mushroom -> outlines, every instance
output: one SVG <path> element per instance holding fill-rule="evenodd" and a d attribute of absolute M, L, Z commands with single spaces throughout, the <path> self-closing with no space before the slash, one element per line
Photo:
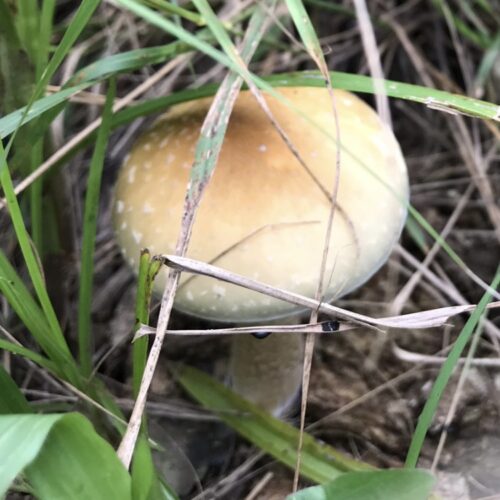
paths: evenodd
<path fill-rule="evenodd" d="M 318 281 L 330 204 L 327 194 L 333 186 L 336 153 L 335 124 L 329 93 L 323 88 L 278 88 L 292 106 L 269 96 L 268 103 L 273 115 L 286 132 L 308 169 L 299 162 L 249 92 L 241 91 L 233 109 L 217 167 L 198 209 L 187 256 L 313 298 Z M 398 142 L 371 107 L 349 92 L 336 90 L 336 105 L 342 144 L 339 186 L 326 271 L 325 301 L 332 301 L 360 286 L 386 261 L 401 232 L 405 220 L 408 195 L 407 171 Z M 184 197 L 200 129 L 211 103 L 208 98 L 174 106 L 138 139 L 124 162 L 117 181 L 113 213 L 117 239 L 130 266 L 137 267 L 141 247 L 157 254 L 172 253 L 180 230 Z M 264 339 L 242 336 L 234 337 L 230 363 L 230 379 L 235 390 L 275 414 L 281 414 L 296 397 L 301 382 L 303 341 L 300 335 L 272 335 Z M 301 313 L 297 306 L 239 287 L 201 276 L 183 275 L 173 307 L 187 314 L 209 320 L 239 324 L 259 324 Z M 163 291 L 167 274 L 165 269 L 154 282 L 157 292 Z"/>

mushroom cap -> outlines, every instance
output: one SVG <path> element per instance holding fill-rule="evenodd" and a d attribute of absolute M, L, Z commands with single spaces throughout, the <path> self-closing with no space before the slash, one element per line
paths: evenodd
<path fill-rule="evenodd" d="M 286 290 L 313 297 L 318 283 L 330 205 L 328 198 L 295 157 L 250 93 L 242 90 L 233 109 L 217 167 L 199 206 L 187 255 Z M 383 124 L 373 109 L 350 92 L 335 90 L 336 104 L 342 146 L 339 184 L 325 276 L 324 300 L 330 301 L 360 286 L 385 262 L 403 227 L 408 196 L 407 170 L 400 148 L 391 130 Z M 209 98 L 174 106 L 137 140 L 118 177 L 113 212 L 117 238 L 129 263 L 137 267 L 141 247 L 155 254 L 173 253 L 180 230 L 184 199 L 200 129 L 211 103 Z M 286 132 L 302 158 L 328 194 L 332 191 L 336 170 L 335 120 L 330 97 L 325 88 L 278 88 L 294 107 L 270 97 L 265 97 L 273 115 Z M 183 274 L 174 306 L 185 313 L 213 320 L 239 323 L 266 321 L 300 312 L 296 306 L 246 289 L 205 277 Z M 162 292 L 168 272 L 164 268 L 155 281 L 155 289 Z"/>

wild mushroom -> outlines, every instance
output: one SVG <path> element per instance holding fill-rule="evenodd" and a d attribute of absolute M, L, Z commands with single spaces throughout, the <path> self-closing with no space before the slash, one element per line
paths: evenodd
<path fill-rule="evenodd" d="M 327 90 L 315 88 L 279 88 L 281 92 L 302 114 L 271 97 L 267 100 L 274 116 L 284 129 L 308 167 L 309 173 L 292 153 L 249 92 L 241 92 L 233 110 L 216 171 L 199 207 L 188 253 L 189 257 L 216 264 L 231 271 L 307 296 L 315 296 L 330 204 L 327 194 L 334 183 L 336 149 L 334 138 L 335 123 Z M 336 103 L 341 132 L 342 154 L 339 185 L 326 276 L 325 300 L 331 301 L 360 286 L 385 262 L 402 229 L 406 214 L 408 183 L 406 167 L 397 141 L 371 108 L 354 95 L 344 91 L 336 91 Z M 175 106 L 138 139 L 120 172 L 116 187 L 114 217 L 117 239 L 130 265 L 136 267 L 141 247 L 148 247 L 152 253 L 172 253 L 180 228 L 183 202 L 199 130 L 211 103 L 209 98 Z M 239 335 L 233 342 L 230 374 L 234 388 L 248 398 L 277 414 L 283 411 L 297 394 L 301 379 L 302 337 L 293 335 L 280 335 L 261 340 Z M 229 284 L 222 284 L 206 277 L 185 275 L 176 296 L 175 307 L 185 313 L 210 320 L 235 323 L 260 323 L 298 314 L 296 306 Z M 156 279 L 155 287 L 160 292 L 165 284 L 166 271 Z"/>

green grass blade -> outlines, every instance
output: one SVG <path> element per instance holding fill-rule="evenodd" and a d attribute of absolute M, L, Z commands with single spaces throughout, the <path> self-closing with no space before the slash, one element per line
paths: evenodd
<path fill-rule="evenodd" d="M 203 18 L 191 11 L 174 4 L 170 3 L 165 0 L 147 0 L 148 4 L 167 14 L 181 17 L 202 27 L 205 24 Z"/>
<path fill-rule="evenodd" d="M 482 100 L 416 85 L 393 81 L 385 80 L 385 90 L 388 96 L 412 101 L 432 107 L 485 119 L 491 119 L 500 121 L 500 106 Z M 130 107 L 117 113 L 113 119 L 113 128 L 117 127 L 130 122 L 137 118 L 163 111 L 168 106 L 195 99 L 214 95 L 217 89 L 217 85 L 208 85 L 195 89 L 190 89 L 178 92 L 171 95 L 150 100 Z M 278 74 L 262 79 L 274 87 L 295 87 L 300 86 L 325 87 L 324 79 L 320 72 L 314 71 Z M 40 99 L 34 103 L 25 119 L 24 124 L 66 101 L 77 92 L 90 86 L 94 82 L 92 79 Z M 329 72 L 334 88 L 357 92 L 374 94 L 375 90 L 372 78 L 367 76 L 340 72 Z M 25 107 L 0 118 L 0 138 L 4 138 L 14 132 L 27 108 Z M 127 64 L 137 64 L 138 59 L 128 59 L 124 53 L 116 56 L 114 74 L 127 70 Z M 98 72 L 101 79 L 110 76 L 109 72 L 104 72 L 101 65 Z"/>
<path fill-rule="evenodd" d="M 349 500 L 372 500 L 376 499 L 391 500 L 428 500 L 436 480 L 429 472 L 422 470 L 407 470 L 394 469 L 390 470 L 348 472 L 328 484 L 308 488 L 288 496 L 286 500 L 326 500 L 330 499 Z"/>
<path fill-rule="evenodd" d="M 423 104 L 435 109 L 439 109 L 451 113 L 460 113 L 475 117 L 500 121 L 500 106 L 495 104 L 461 95 L 429 88 L 422 86 L 393 81 L 384 80 L 384 89 L 389 97 L 399 98 Z M 265 79 L 274 86 L 302 86 L 325 87 L 324 79 L 318 71 L 308 71 L 299 73 L 277 74 Z M 350 91 L 373 94 L 375 90 L 373 79 L 367 76 L 340 72 L 330 72 L 333 87 Z"/>
<path fill-rule="evenodd" d="M 479 89 L 483 89 L 486 82 L 489 77 L 494 69 L 496 64 L 500 61 L 500 30 L 498 34 L 488 49 L 484 53 L 475 78 L 475 87 Z"/>
<path fill-rule="evenodd" d="M 18 201 L 15 195 L 13 186 L 6 160 L 3 146 L 0 141 L 0 183 L 4 192 L 7 204 L 18 242 L 28 269 L 28 271 L 47 322 L 49 327 L 47 333 L 49 337 L 46 342 L 51 342 L 61 355 L 57 354 L 57 361 L 63 363 L 68 370 L 68 375 L 71 381 L 76 383 L 77 379 L 75 371 L 69 367 L 74 366 L 74 361 L 63 334 L 46 289 L 41 270 L 40 269 L 27 232 L 24 223 Z"/>
<path fill-rule="evenodd" d="M 70 23 L 62 39 L 58 44 L 56 50 L 42 74 L 33 95 L 34 99 L 39 97 L 62 62 L 88 23 L 95 10 L 99 4 L 99 0 L 83 0 Z"/>
<path fill-rule="evenodd" d="M 236 57 L 236 50 L 231 40 L 222 23 L 217 16 L 216 16 L 207 0 L 193 0 L 194 4 L 202 16 L 204 21 L 219 43 L 228 57 L 236 64 L 238 64 Z"/>
<path fill-rule="evenodd" d="M 134 455 L 131 468 L 132 482 L 132 496 L 133 500 L 178 500 L 178 498 L 169 488 L 162 485 L 158 479 L 150 448 L 146 438 L 141 436 L 138 441 Z"/>
<path fill-rule="evenodd" d="M 38 100 L 32 105 L 28 112 L 28 106 L 24 106 L 5 116 L 0 119 L 0 139 L 4 139 L 13 133 L 20 127 L 21 121 L 23 126 L 27 124 L 44 113 L 59 106 L 61 103 L 65 103 L 68 99 L 78 92 L 92 85 L 92 82 L 85 82 L 87 83 L 77 85 L 70 88 L 61 90 L 56 93 L 46 96 Z"/>
<path fill-rule="evenodd" d="M 0 415 L 9 414 L 13 413 L 18 414 L 31 413 L 31 409 L 26 399 L 10 376 L 0 364 Z"/>
<path fill-rule="evenodd" d="M 153 282 L 162 265 L 161 261 L 156 259 L 152 259 L 149 253 L 146 249 L 141 255 L 137 282 L 136 315 L 138 322 L 136 329 L 142 324 L 149 324 L 149 308 L 153 290 Z M 145 336 L 134 341 L 133 346 L 133 372 L 132 383 L 134 396 L 137 396 L 146 363 L 148 347 L 148 340 Z"/>
<path fill-rule="evenodd" d="M 315 62 L 321 72 L 327 72 L 327 67 L 324 57 L 323 52 L 315 31 L 308 14 L 301 0 L 286 0 L 286 5 L 301 39 L 310 55 Z"/>
<path fill-rule="evenodd" d="M 32 361 L 56 375 L 61 377 L 61 371 L 56 364 L 39 354 L 31 350 L 3 339 L 0 339 L 0 350 L 4 350 L 23 357 Z"/>
<path fill-rule="evenodd" d="M 38 39 L 37 44 L 36 58 L 35 62 L 36 66 L 36 74 L 40 76 L 49 59 L 51 38 L 53 29 L 53 20 L 56 4 L 56 0 L 45 0 L 42 4 L 40 15 Z"/>
<path fill-rule="evenodd" d="M 472 29 L 463 21 L 449 8 L 444 0 L 432 0 L 431 4 L 445 16 L 450 16 L 456 30 L 464 37 L 481 49 L 487 49 L 491 42 L 488 36 L 477 32 Z"/>
<path fill-rule="evenodd" d="M 118 3 L 138 16 L 143 18 L 149 23 L 156 26 L 174 36 L 175 38 L 208 55 L 215 60 L 235 71 L 238 72 L 238 67 L 224 54 L 207 43 L 201 40 L 193 34 L 165 18 L 148 8 L 132 0 L 117 0 Z"/>
<path fill-rule="evenodd" d="M 491 294 L 486 293 L 464 326 L 440 371 L 425 405 L 419 418 L 406 459 L 405 467 L 410 468 L 416 467 L 417 463 L 424 440 L 431 423 L 444 390 L 453 372 L 464 349 L 471 337 L 487 306 L 491 299 Z M 500 282 L 500 270 L 499 268 L 491 285 L 492 289 L 496 290 Z"/>
<path fill-rule="evenodd" d="M 183 387 L 197 400 L 205 407 L 215 412 L 224 422 L 253 443 L 293 470 L 296 465 L 297 455 L 296 450 L 300 432 L 294 427 L 268 414 L 199 370 L 185 366 L 176 370 L 176 376 Z M 331 447 L 317 441 L 308 434 L 304 434 L 304 444 L 302 452 L 301 475 L 313 481 L 319 483 L 330 481 L 344 472 L 356 470 L 371 470 L 371 466 L 351 459 L 343 455 Z"/>
<path fill-rule="evenodd" d="M 56 351 L 52 349 L 53 345 L 50 341 L 50 329 L 43 312 L 35 301 L 19 276 L 8 260 L 4 253 L 0 249 L 0 291 L 24 325 L 31 333 L 40 346 L 52 357 L 57 357 Z M 58 355 L 62 355 L 61 351 L 57 351 Z"/>
<path fill-rule="evenodd" d="M 3 114 L 10 113 L 24 105 L 31 94 L 33 82 L 33 73 L 29 63 L 29 58 L 23 48 L 16 32 L 14 18 L 5 0 L 0 0 L 0 59 L 2 63 L 0 66 L 0 110 Z"/>
<path fill-rule="evenodd" d="M 126 72 L 134 71 L 147 65 L 158 64 L 162 63 L 176 56 L 191 50 L 190 46 L 182 42 L 174 42 L 169 44 L 160 46 L 137 49 L 113 55 L 94 62 L 78 71 L 66 84 L 68 86 L 78 85 L 86 83 L 99 81 Z M 202 38 L 202 32 L 198 36 Z"/>
<path fill-rule="evenodd" d="M 18 0 L 17 5 L 17 12 L 15 18 L 18 35 L 25 49 L 28 53 L 32 62 L 34 62 L 36 58 L 37 46 L 37 38 L 35 34 L 38 32 L 40 12 L 37 3 L 29 0 Z"/>
<path fill-rule="evenodd" d="M 52 77 L 83 30 L 87 25 L 92 15 L 100 2 L 99 0 L 84 0 L 78 8 L 62 39 L 57 46 L 53 56 L 45 68 L 37 83 L 30 100 L 18 122 L 11 138 L 5 149 L 8 152 L 15 138 L 17 129 L 22 125 L 27 117 L 32 104 L 43 94 L 44 90 Z M 0 171 L 4 167 L 0 164 Z"/>
<path fill-rule="evenodd" d="M 100 191 L 104 160 L 110 129 L 112 110 L 116 92 L 115 80 L 111 78 L 102 117 L 102 123 L 99 129 L 95 147 L 90 166 L 85 202 L 80 279 L 78 315 L 78 327 L 79 359 L 84 377 L 90 376 L 92 368 L 91 325 L 91 310 L 95 244 Z"/>

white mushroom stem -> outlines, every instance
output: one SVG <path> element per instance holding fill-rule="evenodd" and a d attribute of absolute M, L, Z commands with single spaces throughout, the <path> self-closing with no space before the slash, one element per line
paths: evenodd
<path fill-rule="evenodd" d="M 303 349 L 304 345 L 303 336 L 299 334 L 290 334 L 288 335 L 271 335 L 263 339 L 258 339 L 250 335 L 245 335 L 234 337 L 231 346 L 230 368 L 229 372 L 232 388 L 246 398 L 277 416 L 282 416 L 296 400 L 302 380 L 302 371 Z"/>

